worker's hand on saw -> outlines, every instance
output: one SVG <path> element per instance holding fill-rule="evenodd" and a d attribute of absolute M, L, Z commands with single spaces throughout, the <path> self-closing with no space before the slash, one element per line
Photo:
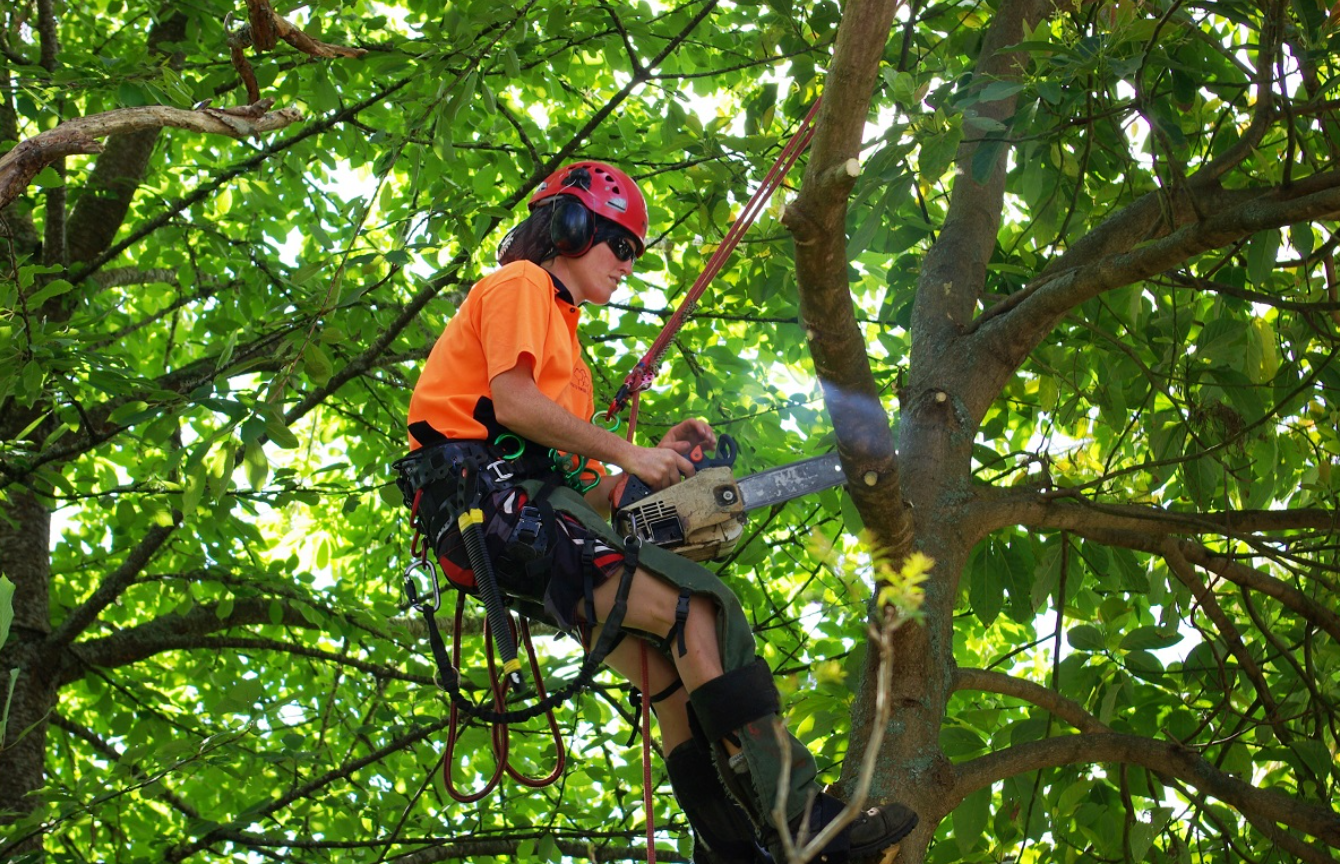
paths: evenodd
<path fill-rule="evenodd" d="M 715 450 L 717 439 L 715 433 L 706 421 L 698 418 L 691 418 L 682 421 L 670 429 L 656 446 L 671 449 L 683 456 L 693 458 L 690 454 L 696 449 L 705 450 Z M 686 472 L 686 476 L 691 476 L 692 472 Z"/>
<path fill-rule="evenodd" d="M 691 462 L 673 448 L 662 445 L 657 447 L 633 447 L 629 458 L 619 465 L 627 472 L 639 478 L 656 492 L 679 481 L 682 476 L 692 476 L 696 470 Z"/>

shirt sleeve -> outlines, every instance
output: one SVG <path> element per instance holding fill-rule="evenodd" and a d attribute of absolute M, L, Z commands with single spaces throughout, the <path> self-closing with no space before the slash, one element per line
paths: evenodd
<path fill-rule="evenodd" d="M 549 317 L 552 313 L 552 288 L 520 272 L 516 277 L 495 282 L 480 299 L 479 330 L 485 360 L 487 381 L 513 368 L 524 358 L 529 359 L 533 370 L 537 371 L 545 354 L 549 328 Z"/>

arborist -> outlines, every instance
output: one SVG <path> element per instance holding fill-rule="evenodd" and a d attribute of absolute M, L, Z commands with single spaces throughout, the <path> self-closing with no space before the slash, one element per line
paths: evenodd
<path fill-rule="evenodd" d="M 810 837 L 837 815 L 843 804 L 818 788 L 814 757 L 793 735 L 782 745 L 773 732 L 781 701 L 766 662 L 757 656 L 750 624 L 733 592 L 711 571 L 670 551 L 619 536 L 608 523 L 615 487 L 629 474 L 660 490 L 696 473 L 693 456 L 716 446 L 716 436 L 705 420 L 687 419 L 672 427 L 655 448 L 638 446 L 589 421 L 594 415 L 592 379 L 577 334 L 583 304 L 607 304 L 644 250 L 649 218 L 645 199 L 628 174 L 607 164 L 587 161 L 565 166 L 548 177 L 529 201 L 529 215 L 500 242 L 499 269 L 477 282 L 434 345 L 412 395 L 408 418 L 411 455 L 397 463 L 403 492 L 444 572 L 457 587 L 489 597 L 496 591 L 580 636 L 586 648 L 623 676 L 642 685 L 654 707 L 670 783 L 699 844 L 699 863 L 754 864 L 782 856 L 772 814 L 782 760 L 791 763 L 787 818 L 794 837 L 812 796 Z M 896 844 L 916 826 L 917 815 L 899 803 L 867 808 L 820 856 L 830 864 L 874 855 Z M 622 468 L 623 475 L 606 473 L 605 464 Z"/>

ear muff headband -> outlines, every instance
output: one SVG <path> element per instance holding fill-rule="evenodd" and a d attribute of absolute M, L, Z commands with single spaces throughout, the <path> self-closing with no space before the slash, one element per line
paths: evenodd
<path fill-rule="evenodd" d="M 585 254 L 592 246 L 595 232 L 594 219 L 585 205 L 574 197 L 567 195 L 559 195 L 553 205 L 553 210 L 550 222 L 550 238 L 557 251 L 565 257 L 578 257 Z"/>

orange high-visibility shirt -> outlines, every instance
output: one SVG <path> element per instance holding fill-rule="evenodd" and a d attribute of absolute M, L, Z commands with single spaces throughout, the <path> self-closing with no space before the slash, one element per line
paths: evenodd
<path fill-rule="evenodd" d="M 525 261 L 508 264 L 476 283 L 433 347 L 410 400 L 408 421 L 413 430 L 422 421 L 446 439 L 491 441 L 503 428 L 495 420 L 490 383 L 494 377 L 515 367 L 522 358 L 530 358 L 537 389 L 583 421 L 592 417 L 594 406 L 591 374 L 582 357 L 576 328 L 581 314 L 567 290 L 540 266 Z M 431 442 L 411 433 L 410 446 L 414 450 Z"/>

